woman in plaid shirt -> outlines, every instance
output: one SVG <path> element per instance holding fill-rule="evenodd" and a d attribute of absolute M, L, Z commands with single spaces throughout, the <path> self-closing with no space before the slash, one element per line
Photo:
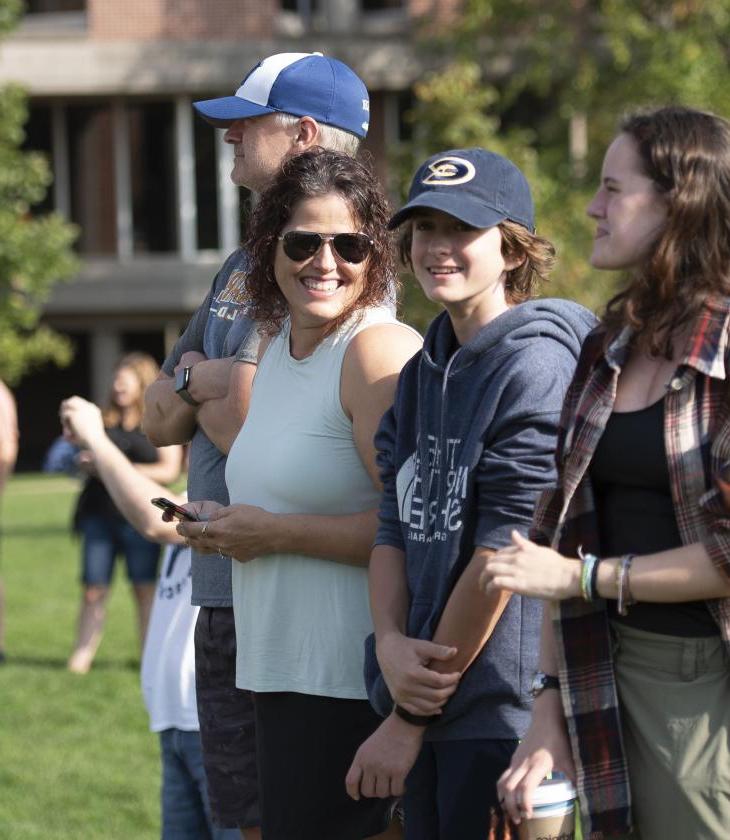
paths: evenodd
<path fill-rule="evenodd" d="M 669 107 L 628 117 L 606 154 L 599 188 L 587 211 L 597 224 L 590 264 L 600 269 L 625 271 L 628 285 L 609 303 L 601 326 L 587 339 L 564 407 L 558 443 L 559 486 L 541 497 L 530 541 L 514 533 L 513 544 L 487 559 L 481 583 L 488 592 L 500 588 L 552 602 L 545 615 L 532 725 L 499 784 L 500 798 L 515 822 L 532 815 L 532 792 L 549 771 L 562 770 L 578 783 L 584 835 L 659 838 L 727 838 L 730 825 L 730 518 L 715 483 L 720 469 L 730 458 L 730 124 L 717 116 L 681 107 Z"/>

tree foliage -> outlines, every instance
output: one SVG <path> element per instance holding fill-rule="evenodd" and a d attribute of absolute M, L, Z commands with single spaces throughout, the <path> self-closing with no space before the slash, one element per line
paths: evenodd
<path fill-rule="evenodd" d="M 42 363 L 51 360 L 58 364 L 67 364 L 72 356 L 69 341 L 44 325 L 39 325 L 42 306 L 55 283 L 71 277 L 77 269 L 77 261 L 71 249 L 76 230 L 56 213 L 33 217 L 32 207 L 42 201 L 51 182 L 49 164 L 42 155 L 21 150 L 27 113 L 26 95 L 17 85 L 0 88 L 0 378 L 14 384 L 25 372 Z M 0 35 L 10 31 L 20 9 L 19 0 L 0 0 Z"/>
<path fill-rule="evenodd" d="M 440 40 L 424 40 L 424 49 L 442 54 L 444 66 L 415 85 L 413 107 L 407 116 L 413 126 L 413 141 L 397 156 L 401 172 L 410 176 L 424 157 L 442 149 L 481 145 L 507 155 L 523 168 L 534 190 L 539 232 L 555 243 L 559 261 L 546 293 L 574 298 L 597 310 L 615 290 L 619 278 L 591 270 L 586 262 L 594 226 L 585 216 L 585 209 L 598 181 L 603 153 L 615 132 L 621 115 L 638 107 L 682 103 L 730 116 L 730 89 L 728 71 L 730 39 L 730 0 L 464 0 L 461 22 Z M 409 319 L 421 325 L 431 312 L 411 289 L 405 300 Z M 571 129 L 584 127 L 585 149 L 571 147 Z"/>

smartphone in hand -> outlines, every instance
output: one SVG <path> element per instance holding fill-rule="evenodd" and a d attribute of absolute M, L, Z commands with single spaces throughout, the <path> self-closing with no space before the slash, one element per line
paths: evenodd
<path fill-rule="evenodd" d="M 163 497 L 151 498 L 151 503 L 161 509 L 167 514 L 181 521 L 198 521 L 197 517 L 187 510 L 168 499 Z"/>

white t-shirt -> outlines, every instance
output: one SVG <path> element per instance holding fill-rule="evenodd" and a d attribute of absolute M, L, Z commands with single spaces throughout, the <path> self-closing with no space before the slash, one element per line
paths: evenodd
<path fill-rule="evenodd" d="M 170 545 L 165 550 L 142 657 L 141 674 L 142 691 L 150 720 L 150 731 L 157 732 L 171 728 L 192 731 L 199 730 L 195 690 L 194 629 L 200 607 L 191 606 L 191 553 L 189 547 L 181 545 Z"/>
<path fill-rule="evenodd" d="M 386 307 L 367 311 L 361 321 L 344 325 L 338 332 L 323 340 L 311 355 L 299 361 L 290 355 L 288 321 L 270 344 L 258 366 L 246 421 L 229 452 L 225 473 L 231 503 L 255 504 L 273 513 L 346 514 L 377 508 L 380 499 L 355 446 L 351 421 L 346 415 L 340 402 L 340 373 L 347 346 L 357 332 L 373 324 L 397 323 Z M 264 556 L 245 563 L 232 561 L 233 604 L 237 639 L 236 686 L 258 692 L 286 691 L 345 699 L 366 699 L 363 674 L 364 640 L 372 631 L 366 568 L 307 556 L 290 554 Z"/>

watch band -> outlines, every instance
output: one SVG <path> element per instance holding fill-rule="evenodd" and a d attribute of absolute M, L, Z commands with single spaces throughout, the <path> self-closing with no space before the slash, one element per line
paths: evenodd
<path fill-rule="evenodd" d="M 397 716 L 406 722 L 414 726 L 425 727 L 432 723 L 439 718 L 439 715 L 418 715 L 411 713 L 396 703 L 393 710 Z"/>
<path fill-rule="evenodd" d="M 190 381 L 192 366 L 188 366 L 179 371 L 176 377 L 176 393 L 187 403 L 192 406 L 196 407 L 200 404 L 192 398 L 188 390 L 188 388 Z"/>
<path fill-rule="evenodd" d="M 557 676 L 544 673 L 545 672 L 537 672 L 534 676 L 530 692 L 533 699 L 538 697 L 545 689 L 554 689 L 559 690 L 560 686 L 559 679 Z"/>

